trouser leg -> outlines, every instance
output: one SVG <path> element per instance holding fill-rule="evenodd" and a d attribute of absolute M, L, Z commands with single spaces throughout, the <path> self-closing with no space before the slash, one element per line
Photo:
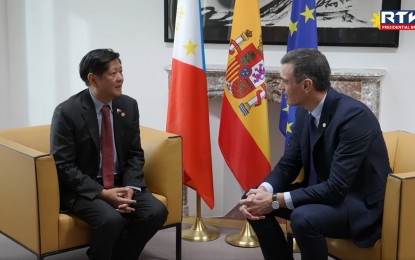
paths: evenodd
<path fill-rule="evenodd" d="M 111 206 L 106 202 L 100 199 L 90 200 L 80 198 L 75 201 L 72 209 L 72 213 L 90 225 L 91 229 L 91 236 L 90 247 L 87 253 L 91 260 L 110 260 L 112 254 L 113 248 L 117 241 L 124 227 L 124 221 L 122 216 Z"/>
<path fill-rule="evenodd" d="M 330 237 L 347 238 L 351 237 L 348 220 L 348 213 L 345 205 L 333 206 L 321 204 L 309 204 L 294 209 L 291 214 L 291 225 L 295 239 L 300 248 L 302 260 L 326 260 L 328 257 L 328 251 L 325 237 Z"/>
<path fill-rule="evenodd" d="M 128 222 L 125 229 L 116 245 L 116 247 L 113 253 L 113 259 L 122 260 L 137 260 L 142 251 L 147 243 L 163 225 L 165 223 L 168 213 L 166 207 L 148 191 L 144 189 L 143 192 L 136 193 L 132 198 L 138 202 L 134 206 L 135 212 L 122 215 L 128 220 Z"/>
<path fill-rule="evenodd" d="M 284 233 L 281 228 L 274 215 L 272 214 L 268 214 L 265 219 L 259 220 L 248 220 L 250 224 L 254 230 L 258 238 L 263 255 L 265 260 L 277 260 L 279 259 L 284 260 L 293 259 L 292 250 L 289 249 Z"/>

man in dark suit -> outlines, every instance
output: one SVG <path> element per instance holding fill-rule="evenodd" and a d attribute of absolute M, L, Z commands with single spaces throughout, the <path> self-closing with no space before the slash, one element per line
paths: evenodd
<path fill-rule="evenodd" d="M 139 114 L 136 100 L 128 96 L 122 94 L 123 76 L 119 54 L 110 49 L 97 49 L 90 52 L 84 56 L 79 65 L 80 76 L 88 88 L 71 97 L 56 107 L 51 124 L 51 151 L 55 160 L 59 178 L 61 210 L 72 213 L 89 224 L 91 228 L 91 236 L 90 247 L 87 252 L 89 259 L 132 259 L 137 260 L 144 246 L 164 223 L 168 213 L 166 207 L 147 190 L 143 174 L 144 154 L 141 145 L 139 127 Z M 109 137 L 105 140 L 101 139 L 104 135 Z"/>
<path fill-rule="evenodd" d="M 382 213 L 387 174 L 391 172 L 385 142 L 377 119 L 367 106 L 350 97 L 335 91 L 330 85 L 330 67 L 324 55 L 313 49 L 297 49 L 286 54 L 281 61 L 281 82 L 279 88 L 284 91 L 287 102 L 290 106 L 298 106 L 295 123 L 284 154 L 276 166 L 258 187 L 247 192 L 240 202 L 240 210 L 248 220 L 256 233 L 265 259 L 292 259 L 282 231 L 274 216 L 290 219 L 294 237 L 300 248 L 302 260 L 312 260 L 327 259 L 328 255 L 325 237 L 340 238 L 351 238 L 360 247 L 370 247 L 381 235 Z M 305 174 L 303 182 L 298 185 L 291 185 L 303 167 Z"/>

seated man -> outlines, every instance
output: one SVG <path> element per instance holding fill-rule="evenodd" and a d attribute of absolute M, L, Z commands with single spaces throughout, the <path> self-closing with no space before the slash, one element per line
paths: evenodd
<path fill-rule="evenodd" d="M 312 260 L 327 259 L 328 253 L 325 237 L 340 238 L 351 238 L 360 247 L 371 247 L 381 236 L 382 213 L 387 174 L 391 172 L 385 142 L 377 119 L 368 107 L 353 98 L 337 92 L 330 85 L 330 67 L 325 56 L 316 49 L 297 49 L 286 54 L 281 61 L 281 81 L 279 88 L 285 92 L 287 104 L 291 106 L 298 106 L 294 127 L 283 156 L 271 172 L 257 188 L 249 190 L 240 202 L 240 210 L 248 220 L 256 233 L 265 259 L 293 259 L 283 233 L 275 218 L 277 216 L 290 219 L 294 237 L 300 248 L 302 260 Z M 306 176 L 300 186 L 294 187 L 290 184 L 295 180 L 303 167 Z"/>
<path fill-rule="evenodd" d="M 147 190 L 143 174 L 144 154 L 140 141 L 138 105 L 135 99 L 122 94 L 123 71 L 119 54 L 110 49 L 97 49 L 90 52 L 84 56 L 79 65 L 80 77 L 88 87 L 57 106 L 52 119 L 51 130 L 51 151 L 55 160 L 59 178 L 61 210 L 75 215 L 90 225 L 91 229 L 90 247 L 87 252 L 89 259 L 105 260 L 110 259 L 126 259 L 137 260 L 145 245 L 164 223 L 168 213 L 166 207 Z"/>

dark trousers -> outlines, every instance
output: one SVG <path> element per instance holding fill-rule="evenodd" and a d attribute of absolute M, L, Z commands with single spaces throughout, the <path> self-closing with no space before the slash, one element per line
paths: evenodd
<path fill-rule="evenodd" d="M 325 237 L 340 238 L 351 238 L 349 226 L 348 213 L 346 207 L 342 204 L 338 206 L 333 206 L 322 204 L 310 204 L 298 207 L 293 210 L 283 209 L 275 210 L 267 215 L 265 219 L 256 221 L 248 220 L 257 235 L 261 248 L 265 260 L 288 259 L 293 259 L 292 250 L 289 249 L 283 232 L 275 217 L 277 216 L 291 221 L 291 225 L 294 237 L 300 249 L 302 260 L 327 260 L 328 256 L 328 251 Z"/>
<path fill-rule="evenodd" d="M 147 242 L 148 242 L 165 222 L 168 214 L 166 207 L 145 188 L 142 192 L 136 192 L 132 197 L 138 202 L 134 205 L 135 211 L 127 214 L 121 214 L 114 209 L 110 204 L 100 199 L 91 200 L 80 198 L 76 200 L 71 211 L 75 215 L 89 224 L 91 228 L 91 238 L 90 247 L 87 252 L 90 260 L 108 260 L 112 259 L 121 260 L 137 260 Z"/>

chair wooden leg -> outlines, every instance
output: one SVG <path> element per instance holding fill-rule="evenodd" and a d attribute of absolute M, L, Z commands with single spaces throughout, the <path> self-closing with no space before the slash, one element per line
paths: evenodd
<path fill-rule="evenodd" d="M 294 251 L 293 253 L 293 240 L 294 238 L 292 233 L 287 233 L 287 242 L 289 250 L 290 250 L 290 254 L 293 255 Z"/>
<path fill-rule="evenodd" d="M 182 242 L 182 228 L 181 223 L 180 223 L 176 225 L 176 260 L 181 260 L 181 256 Z"/>

